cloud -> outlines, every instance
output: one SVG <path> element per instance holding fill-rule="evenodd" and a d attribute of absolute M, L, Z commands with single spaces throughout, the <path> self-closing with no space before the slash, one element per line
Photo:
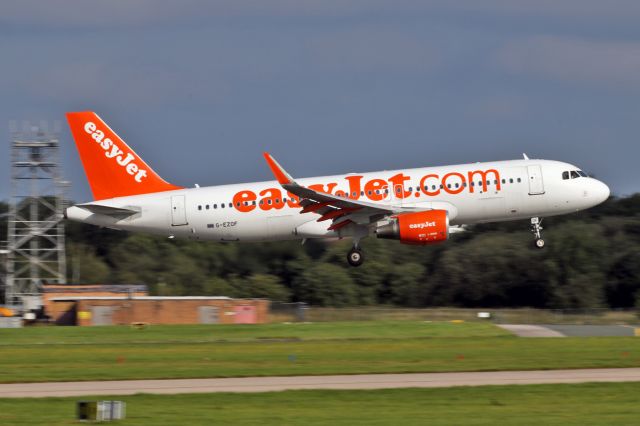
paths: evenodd
<path fill-rule="evenodd" d="M 370 27 L 364 28 L 360 28 L 329 32 L 312 36 L 307 44 L 311 65 L 316 68 L 332 71 L 348 71 L 363 72 L 367 71 L 382 72 L 396 71 L 405 72 L 421 72 L 430 70 L 437 67 L 441 59 L 438 51 L 424 35 L 418 35 L 400 30 L 391 31 L 387 29 Z"/>
<path fill-rule="evenodd" d="M 397 16 L 419 16 L 427 18 L 444 14 L 469 14 L 482 18 L 509 17 L 513 19 L 549 18 L 553 17 L 568 20 L 595 20 L 612 19 L 633 23 L 640 17 L 640 3 L 636 0 L 540 0 L 530 2 L 507 0 L 398 0 L 394 1 L 382 0 L 216 0 L 52 0 L 43 2 L 39 0 L 4 1 L 0 18 L 0 26 L 11 24 L 18 26 L 44 26 L 67 29 L 72 28 L 100 29 L 133 26 L 168 24 L 178 24 L 188 21 L 198 20 L 204 22 L 218 18 L 339 18 L 370 16 L 376 15 L 386 18 Z"/>
<path fill-rule="evenodd" d="M 614 41 L 599 41 L 551 36 L 538 36 L 510 42 L 497 53 L 495 60 L 500 67 L 510 73 L 547 78 L 568 82 L 596 83 L 600 85 L 629 86 L 640 88 L 640 42 Z"/>
<path fill-rule="evenodd" d="M 526 102 L 523 98 L 515 95 L 497 94 L 493 94 L 488 96 L 477 99 L 471 99 L 465 107 L 467 114 L 472 118 L 491 121 L 504 121 L 521 119 L 526 116 L 528 111 Z"/>
<path fill-rule="evenodd" d="M 640 16 L 640 3 L 636 0 L 610 0 L 605 2 L 600 0 L 547 0 L 525 1 L 503 0 L 487 0 L 481 1 L 473 0 L 451 1 L 428 1 L 424 3 L 439 10 L 446 10 L 462 12 L 470 12 L 503 17 L 507 16 L 514 17 L 520 16 L 529 18 L 536 17 L 542 17 L 549 18 L 554 17 L 574 20 L 579 19 L 595 19 L 599 20 L 612 19 L 620 19 L 631 20 Z"/>

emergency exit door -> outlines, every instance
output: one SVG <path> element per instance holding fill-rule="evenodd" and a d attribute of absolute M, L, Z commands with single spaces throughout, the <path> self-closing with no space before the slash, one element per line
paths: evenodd
<path fill-rule="evenodd" d="M 535 195 L 544 194 L 544 186 L 542 173 L 540 165 L 530 165 L 532 166 L 527 166 L 529 186 L 529 195 Z"/>
<path fill-rule="evenodd" d="M 177 195 L 171 197 L 171 210 L 172 226 L 188 225 L 186 216 L 185 197 L 184 195 Z"/>

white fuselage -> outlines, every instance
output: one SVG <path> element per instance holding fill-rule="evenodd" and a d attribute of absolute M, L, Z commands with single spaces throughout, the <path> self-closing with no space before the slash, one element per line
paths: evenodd
<path fill-rule="evenodd" d="M 323 191 L 369 202 L 420 209 L 443 209 L 448 211 L 451 225 L 456 225 L 513 220 L 564 214 L 585 209 L 603 202 L 609 195 L 609 188 L 599 180 L 575 174 L 579 168 L 556 160 L 517 160 L 329 176 L 296 180 L 299 184 Z M 336 232 L 327 230 L 332 221 L 316 222 L 319 216 L 314 213 L 301 214 L 294 198 L 275 181 L 189 188 L 98 201 L 102 205 L 133 210 L 138 212 L 125 218 L 94 213 L 77 206 L 67 209 L 66 216 L 70 219 L 121 230 L 140 231 L 164 236 L 217 241 L 266 241 L 309 238 L 330 238 L 350 236 L 349 227 Z"/>

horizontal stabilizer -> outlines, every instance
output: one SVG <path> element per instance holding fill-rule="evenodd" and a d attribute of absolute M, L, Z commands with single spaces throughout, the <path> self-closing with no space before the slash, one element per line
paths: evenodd
<path fill-rule="evenodd" d="M 88 204 L 84 204 L 78 205 L 76 207 L 86 210 L 94 214 L 98 214 L 103 215 L 117 217 L 127 217 L 135 214 L 140 212 L 134 210 L 125 208 L 115 207 L 99 204 L 92 203 Z"/>

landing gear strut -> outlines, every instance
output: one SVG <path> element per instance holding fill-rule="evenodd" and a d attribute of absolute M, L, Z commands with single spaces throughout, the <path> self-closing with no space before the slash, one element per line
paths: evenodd
<path fill-rule="evenodd" d="M 541 225 L 542 221 L 539 217 L 532 217 L 531 220 L 531 230 L 534 236 L 535 240 L 535 246 L 540 249 L 544 248 L 545 242 L 540 232 L 544 229 Z"/>
<path fill-rule="evenodd" d="M 362 265 L 364 261 L 364 258 L 362 253 L 360 249 L 356 246 L 354 246 L 348 253 L 347 257 L 348 263 L 352 266 L 356 267 Z"/>

